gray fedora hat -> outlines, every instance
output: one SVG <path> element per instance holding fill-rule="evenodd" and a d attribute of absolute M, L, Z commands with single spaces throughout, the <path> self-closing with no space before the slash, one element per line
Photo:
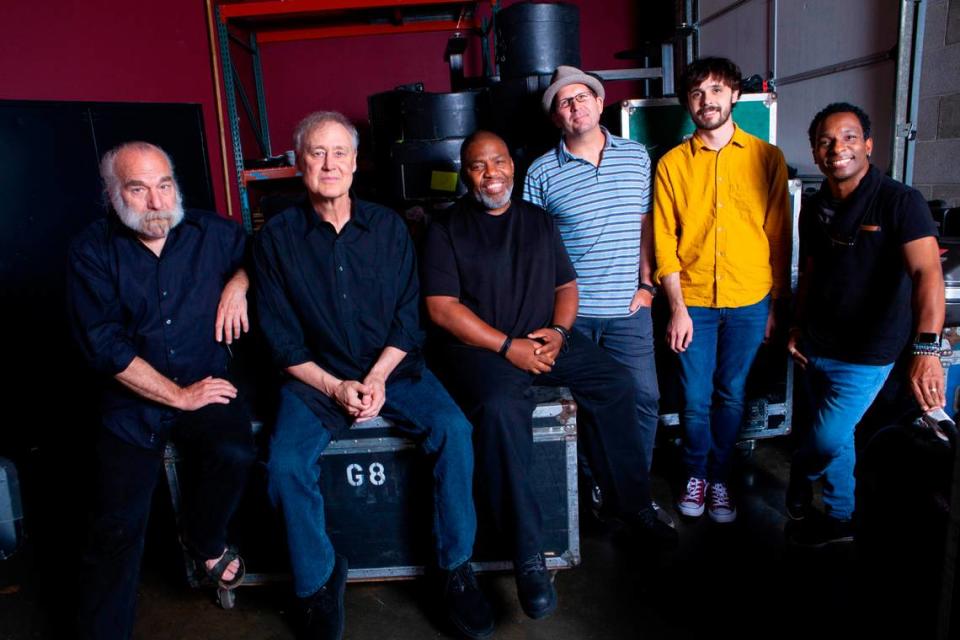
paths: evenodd
<path fill-rule="evenodd" d="M 557 67 L 551 79 L 551 83 L 544 93 L 542 99 L 542 106 L 545 112 L 549 114 L 552 110 L 552 106 L 554 98 L 560 89 L 571 84 L 582 84 L 590 88 L 600 99 L 605 97 L 604 87 L 598 78 L 572 66 L 562 65 Z"/>

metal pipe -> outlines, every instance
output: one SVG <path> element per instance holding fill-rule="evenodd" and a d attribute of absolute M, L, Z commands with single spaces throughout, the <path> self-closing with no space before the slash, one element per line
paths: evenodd
<path fill-rule="evenodd" d="M 910 94 L 909 121 L 913 123 L 912 134 L 906 141 L 906 154 L 904 170 L 904 184 L 913 185 L 913 172 L 916 148 L 916 124 L 919 118 L 920 83 L 921 77 L 925 28 L 926 2 L 917 0 L 915 4 L 914 43 L 912 54 L 912 69 L 910 81 Z"/>
<path fill-rule="evenodd" d="M 737 1 L 701 20 L 695 25 L 699 27 L 709 23 L 731 12 L 752 1 L 753 0 L 737 0 Z"/>
<path fill-rule="evenodd" d="M 771 0 L 769 6 L 768 21 L 769 25 L 768 36 L 768 78 L 775 78 L 777 75 L 778 62 L 777 55 L 779 19 L 779 13 L 778 0 Z"/>
<path fill-rule="evenodd" d="M 896 48 L 891 48 L 889 51 L 881 52 L 831 65 L 821 67 L 808 71 L 781 78 L 773 78 L 777 86 L 782 86 L 839 72 L 870 65 L 875 64 L 896 58 Z"/>
<path fill-rule="evenodd" d="M 630 80 L 653 79 L 659 79 L 663 77 L 663 67 L 649 67 L 647 68 L 617 69 L 605 70 L 593 70 L 589 72 L 598 76 L 601 80 L 608 81 Z"/>

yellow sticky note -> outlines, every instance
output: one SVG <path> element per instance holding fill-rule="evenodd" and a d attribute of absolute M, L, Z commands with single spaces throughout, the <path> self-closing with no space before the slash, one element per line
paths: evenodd
<path fill-rule="evenodd" d="M 458 177 L 456 172 L 433 170 L 431 174 L 430 189 L 436 191 L 456 192 Z"/>

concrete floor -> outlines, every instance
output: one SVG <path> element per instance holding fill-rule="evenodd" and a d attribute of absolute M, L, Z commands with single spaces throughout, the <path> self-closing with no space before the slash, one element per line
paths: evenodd
<path fill-rule="evenodd" d="M 496 638 L 504 640 L 581 640 L 685 638 L 863 638 L 905 637 L 897 628 L 910 629 L 909 638 L 929 637 L 915 625 L 929 621 L 928 613 L 914 610 L 887 615 L 851 544 L 804 554 L 785 547 L 783 499 L 787 469 L 782 443 L 762 442 L 752 456 L 741 461 L 739 472 L 740 517 L 733 525 L 717 526 L 704 517 L 698 521 L 677 521 L 682 541 L 677 553 L 656 555 L 585 518 L 581 536 L 583 565 L 556 575 L 560 604 L 554 616 L 538 622 L 525 618 L 517 603 L 511 574 L 483 575 L 480 580 L 497 613 Z M 212 592 L 184 587 L 181 567 L 171 545 L 148 539 L 135 637 L 144 640 L 204 639 L 277 640 L 294 637 L 288 584 L 239 588 L 236 608 L 227 612 L 214 605 Z M 454 637 L 432 604 L 435 600 L 424 580 L 350 585 L 346 593 L 347 640 L 398 640 Z M 71 600 L 69 591 L 43 590 L 33 581 L 30 549 L 0 568 L 8 573 L 7 588 L 0 591 L 0 640 L 64 637 L 64 618 Z M 676 477 L 676 452 L 658 450 L 655 496 L 662 505 L 672 505 L 674 490 L 662 477 Z"/>

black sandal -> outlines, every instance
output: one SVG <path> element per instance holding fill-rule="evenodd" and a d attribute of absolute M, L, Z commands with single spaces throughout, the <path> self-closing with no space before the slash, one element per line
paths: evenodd
<path fill-rule="evenodd" d="M 228 546 L 219 560 L 214 566 L 208 569 L 204 560 L 199 561 L 201 567 L 205 574 L 222 589 L 231 590 L 239 586 L 243 582 L 245 574 L 245 566 L 243 560 L 240 556 L 236 547 Z M 230 563 L 238 559 L 239 565 L 235 575 L 231 580 L 224 580 L 222 577 Z"/>

